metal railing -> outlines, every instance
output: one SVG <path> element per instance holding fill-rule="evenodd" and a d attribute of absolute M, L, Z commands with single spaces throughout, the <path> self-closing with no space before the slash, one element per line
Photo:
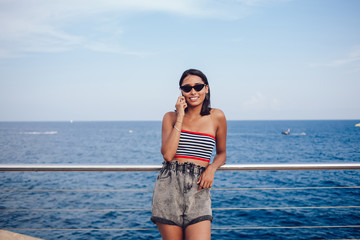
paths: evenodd
<path fill-rule="evenodd" d="M 161 165 L 74 165 L 70 164 L 66 165 L 62 164 L 0 164 L 0 171 L 4 172 L 26 172 L 31 171 L 52 172 L 56 171 L 73 172 L 105 171 L 142 171 L 140 172 L 149 171 L 157 171 L 161 169 Z M 222 166 L 217 170 L 224 171 L 268 171 L 291 170 L 360 170 L 360 163 L 316 163 L 318 164 L 310 163 L 306 163 L 302 164 L 231 164 Z"/>
<path fill-rule="evenodd" d="M 161 169 L 161 165 L 97 165 L 87 164 L 83 165 L 61 164 L 0 164 L 0 172 L 96 172 L 130 172 L 128 171 L 144 172 L 157 171 Z M 228 164 L 219 168 L 219 171 L 271 171 L 304 170 L 360 170 L 360 163 L 305 163 L 301 164 Z M 233 208 L 213 208 L 214 211 L 241 210 L 269 210 L 292 209 L 360 209 L 360 206 L 354 205 L 348 206 L 328 206 L 272 207 L 253 208 L 249 207 Z M 257 229 L 283 229 L 292 228 L 296 229 L 307 228 L 348 228 L 359 229 L 360 225 L 354 224 L 355 225 L 327 226 L 273 226 L 247 227 L 243 226 L 235 227 L 213 227 L 212 229 L 246 230 Z M 28 212 L 60 212 L 58 211 L 67 212 L 116 211 L 152 211 L 149 209 L 0 209 L 0 211 L 15 212 L 21 211 Z M 156 228 L 106 229 L 97 228 L 89 229 L 26 229 L 16 228 L 18 229 L 6 229 L 12 231 L 131 231 L 156 230 Z M 310 187 L 266 188 L 244 188 L 222 189 L 212 189 L 216 191 L 220 190 L 224 191 L 229 190 L 233 191 L 236 190 L 282 190 L 291 189 L 295 190 L 314 189 L 333 189 L 348 188 L 359 189 L 360 186 L 352 186 L 348 187 Z M 106 190 L 98 189 L 24 189 L 2 189 L 1 191 L 62 191 L 144 191 L 140 189 L 117 189 L 113 190 L 109 189 Z M 152 191 L 152 189 L 144 189 L 147 191 Z"/>

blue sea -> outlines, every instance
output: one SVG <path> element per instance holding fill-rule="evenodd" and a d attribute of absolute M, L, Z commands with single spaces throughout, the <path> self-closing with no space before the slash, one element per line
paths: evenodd
<path fill-rule="evenodd" d="M 156 227 L 150 220 L 152 192 L 157 172 L 0 172 L 0 228 L 44 239 L 161 239 Z M 211 194 L 214 220 L 212 224 L 212 239 L 360 239 L 360 170 L 346 170 L 334 171 L 316 170 L 314 171 L 218 171 L 215 176 L 215 181 Z M 4 122 L 0 123 L 0 164 L 113 164 L 160 165 L 163 161 L 160 153 L 161 135 L 161 121 L 97 122 Z M 360 162 L 360 128 L 354 126 L 359 120 L 315 121 L 228 121 L 227 164 L 284 163 L 347 163 Z M 291 128 L 291 134 L 287 136 L 280 133 Z"/>

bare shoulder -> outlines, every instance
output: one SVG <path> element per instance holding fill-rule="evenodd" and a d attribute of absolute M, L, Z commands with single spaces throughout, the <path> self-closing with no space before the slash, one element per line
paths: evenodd
<path fill-rule="evenodd" d="M 211 110 L 211 113 L 213 121 L 216 131 L 216 137 L 219 142 L 222 142 L 222 140 L 226 139 L 227 127 L 227 123 L 225 115 L 223 111 L 219 109 L 215 109 L 215 108 Z"/>
<path fill-rule="evenodd" d="M 167 121 L 171 122 L 175 122 L 176 120 L 176 112 L 172 111 L 170 112 L 168 112 L 164 114 L 163 118 L 163 122 L 169 122 Z"/>
<path fill-rule="evenodd" d="M 211 114 L 214 118 L 215 119 L 219 121 L 224 121 L 224 120 L 226 121 L 225 115 L 223 111 L 219 109 L 215 108 L 212 108 L 211 110 Z"/>

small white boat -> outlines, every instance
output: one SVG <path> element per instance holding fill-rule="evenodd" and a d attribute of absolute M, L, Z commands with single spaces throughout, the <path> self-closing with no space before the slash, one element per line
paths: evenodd
<path fill-rule="evenodd" d="M 290 129 L 289 129 L 286 131 L 280 132 L 284 135 L 289 135 L 290 133 Z"/>
<path fill-rule="evenodd" d="M 355 123 L 355 127 L 360 127 L 360 123 L 356 124 Z"/>

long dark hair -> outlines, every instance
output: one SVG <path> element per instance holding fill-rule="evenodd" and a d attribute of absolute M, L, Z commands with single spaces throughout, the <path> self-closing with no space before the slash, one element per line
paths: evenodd
<path fill-rule="evenodd" d="M 210 89 L 207 78 L 204 73 L 203 74 L 200 70 L 194 69 L 187 69 L 182 75 L 179 82 L 179 87 L 181 87 L 184 80 L 188 75 L 195 75 L 201 78 L 204 83 L 208 86 L 208 92 L 205 96 L 205 97 L 200 114 L 202 116 L 211 114 L 210 113 L 211 108 L 210 101 Z M 186 108 L 185 111 L 187 110 Z"/>

